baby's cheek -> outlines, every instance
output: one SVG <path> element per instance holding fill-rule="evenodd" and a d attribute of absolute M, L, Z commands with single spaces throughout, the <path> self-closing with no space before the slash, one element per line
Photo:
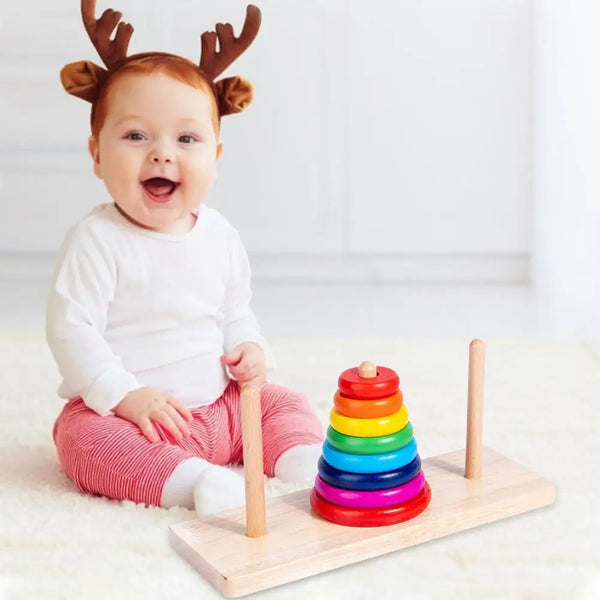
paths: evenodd
<path fill-rule="evenodd" d="M 207 145 L 197 154 L 197 161 L 201 166 L 203 170 L 207 173 L 212 173 L 216 172 L 217 165 L 217 161 L 215 155 L 215 149 Z"/>

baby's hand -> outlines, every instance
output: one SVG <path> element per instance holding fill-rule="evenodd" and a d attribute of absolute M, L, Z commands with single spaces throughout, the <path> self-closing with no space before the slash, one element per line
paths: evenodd
<path fill-rule="evenodd" d="M 264 354 L 261 348 L 256 344 L 252 342 L 246 342 L 236 346 L 232 352 L 221 356 L 221 362 L 228 367 L 230 373 L 240 384 L 251 383 L 260 387 L 266 382 L 266 362 Z"/>
<path fill-rule="evenodd" d="M 156 389 L 145 387 L 130 392 L 113 410 L 116 415 L 137 425 L 145 436 L 152 442 L 159 441 L 159 437 L 152 423 L 158 423 L 178 439 L 191 434 L 185 421 L 191 422 L 193 418 L 189 410 L 176 399 L 166 395 Z"/>

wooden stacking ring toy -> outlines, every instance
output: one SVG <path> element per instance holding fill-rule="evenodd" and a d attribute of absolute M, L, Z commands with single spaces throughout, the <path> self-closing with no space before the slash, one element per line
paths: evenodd
<path fill-rule="evenodd" d="M 341 507 L 328 502 L 313 488 L 310 497 L 311 506 L 316 513 L 323 518 L 341 525 L 356 527 L 369 527 L 390 525 L 414 518 L 426 509 L 431 499 L 431 490 L 427 481 L 420 492 L 412 499 L 404 503 L 389 507 L 364 509 Z"/>
<path fill-rule="evenodd" d="M 325 482 L 339 488 L 362 491 L 361 490 L 369 491 L 382 490 L 396 487 L 408 482 L 416 476 L 421 469 L 421 461 L 418 454 L 413 461 L 407 465 L 391 471 L 380 473 L 368 473 L 370 474 L 348 472 L 337 469 L 328 464 L 321 455 L 318 461 L 318 473 Z"/>
<path fill-rule="evenodd" d="M 345 370 L 339 377 L 338 382 L 338 388 L 341 395 L 348 397 L 360 399 L 373 399 L 384 398 L 392 395 L 398 390 L 399 384 L 399 378 L 396 372 L 386 367 L 376 366 L 376 373 L 374 377 L 361 377 L 359 374 L 359 366 Z"/>
<path fill-rule="evenodd" d="M 338 391 L 334 396 L 334 406 L 337 411 L 344 416 L 365 419 L 370 418 L 385 417 L 398 411 L 401 407 L 403 403 L 403 397 L 401 391 L 399 390 L 392 395 L 384 398 L 366 400 L 351 398 L 341 395 Z"/>
<path fill-rule="evenodd" d="M 393 452 L 381 454 L 368 455 L 350 454 L 338 451 L 325 441 L 323 445 L 322 456 L 327 463 L 339 470 L 356 473 L 379 473 L 393 470 L 404 466 L 413 461 L 417 454 L 417 445 L 414 437 L 407 445 Z"/>
<path fill-rule="evenodd" d="M 412 425 L 409 421 L 406 426 L 400 431 L 385 436 L 369 437 L 362 437 L 348 436 L 337 431 L 333 427 L 329 426 L 327 430 L 327 439 L 331 446 L 340 451 L 353 454 L 380 454 L 393 451 L 403 447 L 410 442 L 413 437 L 413 429 Z"/>
<path fill-rule="evenodd" d="M 347 490 L 329 485 L 317 474 L 314 487 L 316 491 L 325 501 L 339 506 L 351 508 L 379 508 L 397 505 L 409 501 L 421 491 L 425 482 L 425 477 L 422 469 L 416 477 L 403 485 L 385 490 L 375 491 L 363 491 Z"/>
<path fill-rule="evenodd" d="M 330 425 L 337 431 L 343 434 L 358 437 L 377 437 L 394 433 L 399 431 L 405 427 L 408 422 L 408 412 L 404 404 L 398 411 L 385 417 L 370 419 L 359 419 L 342 415 L 335 408 L 330 411 Z"/>

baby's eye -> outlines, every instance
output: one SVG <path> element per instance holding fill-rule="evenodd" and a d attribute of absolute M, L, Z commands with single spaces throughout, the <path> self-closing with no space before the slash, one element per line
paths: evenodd
<path fill-rule="evenodd" d="M 178 141 L 185 144 L 194 144 L 192 143 L 199 141 L 194 136 L 190 135 L 183 135 L 179 136 Z"/>
<path fill-rule="evenodd" d="M 134 141 L 141 141 L 145 139 L 143 134 L 139 132 L 131 132 L 125 135 L 126 139 L 128 139 Z"/>

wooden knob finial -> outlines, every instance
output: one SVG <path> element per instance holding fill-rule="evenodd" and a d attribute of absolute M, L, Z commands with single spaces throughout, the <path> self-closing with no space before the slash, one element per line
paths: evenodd
<path fill-rule="evenodd" d="M 373 378 L 377 376 L 377 366 L 373 362 L 367 361 L 363 361 L 358 368 L 358 373 L 360 377 L 367 378 Z"/>

